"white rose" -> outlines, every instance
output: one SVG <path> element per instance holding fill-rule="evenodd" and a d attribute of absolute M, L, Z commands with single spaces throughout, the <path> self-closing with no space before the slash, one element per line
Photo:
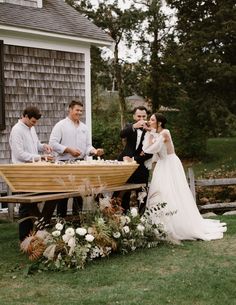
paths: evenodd
<path fill-rule="evenodd" d="M 147 221 L 147 219 L 146 218 L 142 216 L 140 219 L 140 222 L 145 224 Z"/>
<path fill-rule="evenodd" d="M 62 238 L 65 243 L 69 243 L 68 242 L 71 237 L 70 235 L 64 234 L 62 237 Z"/>
<path fill-rule="evenodd" d="M 85 241 L 92 242 L 94 240 L 94 236 L 90 234 L 86 234 L 85 239 L 87 240 Z"/>
<path fill-rule="evenodd" d="M 125 216 L 126 222 L 126 224 L 128 224 L 132 221 L 131 220 L 129 216 Z"/>
<path fill-rule="evenodd" d="M 88 231 L 84 228 L 79 227 L 79 228 L 76 229 L 76 234 L 81 235 L 79 236 L 84 236 L 87 232 Z"/>
<path fill-rule="evenodd" d="M 142 224 L 138 224 L 137 226 L 137 230 L 141 232 L 142 232 L 146 229 L 145 228 Z"/>
<path fill-rule="evenodd" d="M 93 228 L 92 227 L 88 227 L 88 230 L 87 230 L 90 235 L 93 231 Z"/>
<path fill-rule="evenodd" d="M 113 237 L 118 239 L 121 235 L 120 232 L 114 232 L 113 235 Z"/>
<path fill-rule="evenodd" d="M 128 226 L 124 226 L 123 229 L 124 234 L 125 233 L 129 233 L 130 231 L 129 227 Z"/>
<path fill-rule="evenodd" d="M 65 234 L 71 236 L 71 237 L 75 235 L 75 230 L 72 228 L 70 227 L 66 229 Z"/>
<path fill-rule="evenodd" d="M 75 247 L 75 238 L 73 237 L 71 237 L 68 242 L 68 246 L 71 247 Z"/>
<path fill-rule="evenodd" d="M 137 208 L 133 207 L 135 208 L 131 208 L 130 212 L 132 217 L 137 217 L 138 216 L 138 212 Z"/>
<path fill-rule="evenodd" d="M 120 218 L 120 222 L 123 227 L 126 223 L 126 217 L 125 216 L 121 216 Z"/>
<path fill-rule="evenodd" d="M 56 230 L 62 231 L 61 230 L 63 229 L 63 224 L 59 223 L 58 222 L 55 226 Z"/>
<path fill-rule="evenodd" d="M 54 231 L 52 232 L 52 236 L 57 237 L 61 235 L 61 231 L 59 230 Z"/>

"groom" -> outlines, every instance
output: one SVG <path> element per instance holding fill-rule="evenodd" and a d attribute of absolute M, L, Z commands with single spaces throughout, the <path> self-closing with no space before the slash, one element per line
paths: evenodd
<path fill-rule="evenodd" d="M 148 113 L 147 109 L 143 106 L 139 106 L 133 109 L 133 116 L 134 122 L 130 124 L 127 124 L 123 130 L 121 130 L 120 135 L 122 139 L 126 139 L 126 144 L 123 151 L 121 153 L 118 158 L 119 161 L 123 161 L 123 158 L 128 159 L 133 159 L 140 165 L 128 180 L 127 183 L 143 183 L 148 184 L 149 171 L 144 164 L 144 162 L 152 157 L 152 154 L 147 154 L 142 151 L 142 147 L 144 136 L 146 132 L 145 128 L 147 127 L 146 122 Z M 131 192 L 127 191 L 124 195 L 122 199 L 122 205 L 125 213 L 130 207 L 130 198 Z M 144 211 L 146 202 L 139 206 L 139 212 L 141 215 Z"/>

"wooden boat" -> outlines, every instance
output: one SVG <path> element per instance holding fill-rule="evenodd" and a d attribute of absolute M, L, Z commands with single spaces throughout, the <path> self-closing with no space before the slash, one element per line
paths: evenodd
<path fill-rule="evenodd" d="M 26 163 L 16 164 L 0 164 L 0 174 L 13 192 L 66 192 L 79 191 L 84 192 L 89 189 L 91 190 L 97 188 L 114 187 L 124 185 L 128 179 L 137 168 L 138 164 L 135 162 L 116 162 L 111 163 L 101 162 L 93 162 L 89 163 L 81 160 L 81 162 L 72 164 L 60 164 L 45 162 Z"/>

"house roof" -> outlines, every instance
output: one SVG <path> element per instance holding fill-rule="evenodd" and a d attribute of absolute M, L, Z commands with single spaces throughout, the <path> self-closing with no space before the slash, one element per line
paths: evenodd
<path fill-rule="evenodd" d="M 140 101 L 145 102 L 145 99 L 143 97 L 136 94 L 134 94 L 134 95 L 126 97 L 126 101 L 127 100 L 131 102 Z"/>
<path fill-rule="evenodd" d="M 66 35 L 82 38 L 99 40 L 109 42 L 113 41 L 110 36 L 73 8 L 62 0 L 43 0 L 43 7 L 39 8 L 17 5 L 6 3 L 0 3 L 0 29 L 2 25 L 7 26 L 11 26 L 34 30 Z"/>

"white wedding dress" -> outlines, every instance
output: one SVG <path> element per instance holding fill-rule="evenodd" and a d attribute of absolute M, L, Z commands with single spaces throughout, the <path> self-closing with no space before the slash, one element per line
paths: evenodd
<path fill-rule="evenodd" d="M 151 132 L 146 132 L 143 147 L 144 152 L 153 154 L 153 158 L 158 158 L 153 174 L 148 194 L 147 204 L 147 208 L 150 208 L 156 204 L 165 202 L 167 205 L 156 214 L 151 214 L 151 221 L 156 224 L 161 223 L 163 224 L 165 230 L 171 239 L 178 240 L 192 240 L 196 239 L 207 240 L 219 239 L 223 237 L 223 233 L 227 230 L 225 223 L 221 223 L 218 220 L 204 219 L 199 212 L 192 194 L 188 185 L 183 167 L 179 159 L 174 151 L 174 147 L 169 130 L 163 129 L 161 133 Z"/>

